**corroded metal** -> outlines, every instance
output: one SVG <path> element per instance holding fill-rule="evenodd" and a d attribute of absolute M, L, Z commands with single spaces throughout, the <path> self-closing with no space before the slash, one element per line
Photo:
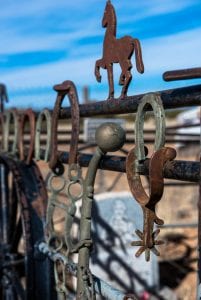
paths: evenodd
<path fill-rule="evenodd" d="M 52 117 L 52 128 L 51 151 L 51 155 L 50 159 L 49 166 L 55 173 L 62 172 L 62 169 L 59 163 L 57 155 L 58 146 L 57 143 L 57 134 L 58 120 L 60 113 L 62 103 L 64 99 L 65 95 L 68 95 L 71 106 L 72 128 L 73 128 L 71 136 L 70 151 L 69 165 L 76 164 L 77 160 L 77 149 L 79 137 L 79 102 L 76 87 L 72 81 L 65 81 L 59 85 L 55 85 L 54 88 L 58 93 Z"/>
<path fill-rule="evenodd" d="M 111 114 L 113 115 L 120 114 L 125 114 L 137 111 L 138 106 L 142 98 L 145 94 L 130 96 L 123 101 L 119 99 L 108 101 L 99 101 L 95 103 L 86 104 L 80 105 L 80 117 L 88 117 Z M 160 96 L 163 103 L 164 109 L 171 109 L 175 108 L 184 107 L 200 106 L 201 100 L 201 85 L 192 86 L 160 91 L 156 92 L 158 96 Z M 71 110 L 70 107 L 66 107 L 61 110 L 60 115 L 61 120 L 65 118 L 70 118 L 71 114 Z M 147 109 L 150 110 L 151 108 Z"/>
<path fill-rule="evenodd" d="M 30 164 L 31 160 L 32 160 L 34 151 L 35 133 L 35 114 L 32 109 L 28 109 L 24 111 L 23 112 L 20 116 L 19 123 L 19 131 L 18 142 L 19 154 L 20 160 L 25 160 L 27 164 Z M 29 128 L 30 132 L 30 136 L 29 149 L 27 157 L 25 159 L 24 146 L 23 141 L 24 133 L 26 122 L 28 119 Z"/>
<path fill-rule="evenodd" d="M 52 264 L 47 258 L 37 259 L 35 249 L 36 243 L 44 238 L 44 233 L 45 213 L 47 201 L 47 194 L 44 182 L 40 172 L 36 165 L 32 161 L 30 165 L 26 165 L 25 162 L 15 160 L 5 154 L 0 154 L 0 165 L 4 166 L 5 176 L 1 172 L 0 177 L 1 184 L 0 203 L 0 229 L 0 267 L 1 271 L 0 276 L 1 283 L 4 282 L 3 287 L 1 284 L 1 295 L 10 294 L 9 299 L 44 299 L 51 300 L 55 299 L 55 293 L 53 287 L 54 284 L 52 274 Z M 3 223 L 2 214 L 4 219 L 7 218 L 7 223 Z M 8 172 L 12 178 L 12 182 L 8 176 Z M 2 187 L 4 191 L 2 199 Z M 2 236 L 2 231 L 5 234 Z"/>
<path fill-rule="evenodd" d="M 125 134 L 120 126 L 114 123 L 105 123 L 98 128 L 96 132 L 96 141 L 98 146 L 95 153 L 92 158 L 89 164 L 85 180 L 84 181 L 84 192 L 82 200 L 81 216 L 80 225 L 80 237 L 81 241 L 91 241 L 91 212 L 93 200 L 94 190 L 94 185 L 96 174 L 98 167 L 100 161 L 103 155 L 108 151 L 116 151 L 121 148 L 125 140 Z M 86 242 L 79 250 L 78 267 L 78 272 L 77 276 L 78 280 L 77 287 L 77 300 L 87 300 L 94 299 L 95 295 L 93 295 L 93 286 L 91 286 L 92 291 L 91 298 L 88 297 L 88 293 L 83 278 L 86 278 L 89 285 L 90 275 L 85 271 L 89 270 L 89 259 L 91 244 Z M 100 137 L 104 136 L 103 141 Z M 108 140 L 111 142 L 109 147 Z"/>
<path fill-rule="evenodd" d="M 51 147 L 51 135 L 52 131 L 51 130 L 51 126 L 52 120 L 51 113 L 48 109 L 44 109 L 43 112 L 42 110 L 38 116 L 36 123 L 35 144 L 35 158 L 36 160 L 40 160 L 40 140 L 42 128 L 42 121 L 45 120 L 46 125 L 47 135 L 45 151 L 45 155 L 44 159 L 46 163 L 49 159 Z"/>
<path fill-rule="evenodd" d="M 104 11 L 104 15 L 102 21 L 102 27 L 106 28 L 106 30 L 103 47 L 103 54 L 102 58 L 96 61 L 95 68 L 95 75 L 98 82 L 101 82 L 100 68 L 107 69 L 108 78 L 109 86 L 109 93 L 108 100 L 113 99 L 114 97 L 114 92 L 113 69 L 113 63 L 119 63 L 121 68 L 121 73 L 119 81 L 119 85 L 123 85 L 120 98 L 122 99 L 127 96 L 127 90 L 132 78 L 131 69 L 132 68 L 131 57 L 135 51 L 136 66 L 139 73 L 144 73 L 144 66 L 142 58 L 141 47 L 139 40 L 130 36 L 125 36 L 119 39 L 116 38 L 116 27 L 117 23 L 115 10 L 110 0 L 108 0 Z"/>
<path fill-rule="evenodd" d="M 201 68 L 189 68 L 191 69 L 186 69 L 178 70 L 168 71 L 163 74 L 163 78 L 166 82 L 167 81 L 186 80 L 191 79 L 201 78 Z"/>
<path fill-rule="evenodd" d="M 164 169 L 164 178 L 186 181 L 191 182 L 198 182 L 201 180 L 200 167 L 200 162 L 193 161 L 177 160 L 172 160 L 174 161 L 169 161 L 165 164 Z M 126 172 L 126 158 L 123 156 L 119 156 L 105 155 L 101 160 L 98 167 L 104 170 L 119 172 Z M 81 167 L 88 167 L 90 161 L 92 157 L 92 154 L 87 154 L 79 153 L 78 159 L 78 163 L 79 163 Z M 141 166 L 140 175 L 149 175 L 149 167 L 150 159 L 148 158 L 142 162 Z M 59 160 L 63 163 L 68 163 L 69 156 L 69 152 L 58 151 Z M 45 150 L 41 149 L 41 157 L 43 157 L 45 153 Z"/>
<path fill-rule="evenodd" d="M 58 252 L 65 250 L 65 253 L 67 258 L 74 253 L 78 252 L 80 248 L 87 246 L 91 247 L 92 242 L 91 239 L 82 239 L 82 228 L 80 228 L 80 236 L 77 242 L 73 242 L 72 235 L 72 228 L 74 221 L 76 210 L 76 202 L 84 196 L 84 186 L 82 176 L 81 169 L 77 161 L 79 134 L 79 105 L 77 93 L 75 85 L 70 81 L 66 81 L 54 87 L 58 94 L 53 113 L 52 125 L 51 156 L 49 164 L 54 173 L 49 177 L 49 186 L 51 193 L 48 203 L 47 214 L 47 239 L 48 245 L 52 247 Z M 68 180 L 62 175 L 64 170 L 61 163 L 58 158 L 57 153 L 57 130 L 59 114 L 62 102 L 66 94 L 69 96 L 71 106 L 72 120 L 72 125 L 68 172 Z M 56 287 L 59 297 L 63 296 L 67 298 L 68 292 L 66 285 L 66 278 L 65 267 L 62 261 L 58 261 L 54 263 L 55 269 L 55 273 Z M 65 213 L 64 228 L 64 232 L 60 237 L 54 228 L 53 215 L 56 208 L 61 208 Z M 89 285 L 93 290 L 93 285 L 92 278 L 88 283 L 88 278 L 91 278 L 90 272 L 89 268 L 85 268 L 82 280 L 82 289 L 90 296 Z M 69 204 L 61 203 L 58 199 L 59 193 L 66 187 Z M 80 186 L 81 191 L 79 195 L 75 195 L 72 191 L 72 186 L 76 184 Z M 60 178 L 61 184 L 59 188 L 54 187 L 53 181 L 56 177 Z M 62 270 L 62 276 L 59 275 L 58 264 Z M 89 296 L 88 299 L 92 299 Z"/>
<path fill-rule="evenodd" d="M 155 248 L 155 245 L 159 245 L 163 242 L 155 239 L 161 230 L 158 229 L 154 232 L 154 223 L 161 225 L 163 224 L 163 220 L 159 219 L 156 214 L 155 209 L 156 204 L 159 202 L 163 194 L 164 183 L 163 180 L 163 169 L 166 162 L 175 158 L 176 156 L 176 152 L 173 148 L 164 148 L 165 138 L 165 114 L 160 97 L 154 94 L 147 94 L 142 100 L 138 108 L 135 125 L 135 138 L 136 146 L 134 149 L 130 150 L 126 160 L 126 169 L 127 177 L 130 189 L 135 199 L 142 206 L 144 221 L 143 228 L 143 232 L 136 230 L 136 234 L 142 240 L 132 242 L 131 246 L 140 246 L 139 250 L 135 253 L 138 258 L 144 251 L 146 260 L 149 261 L 150 257 L 150 250 L 156 255 L 160 255 L 159 251 Z M 143 131 L 145 111 L 149 104 L 152 108 L 154 113 L 156 125 L 156 131 L 154 148 L 154 152 L 150 158 L 149 171 L 150 192 L 148 197 L 142 185 L 140 175 L 140 171 L 143 161 L 145 161 L 147 154 L 145 150 L 143 136 Z"/>

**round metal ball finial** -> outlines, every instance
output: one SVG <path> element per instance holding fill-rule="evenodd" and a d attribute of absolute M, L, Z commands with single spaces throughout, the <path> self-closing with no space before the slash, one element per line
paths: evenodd
<path fill-rule="evenodd" d="M 97 144 L 102 151 L 105 152 L 113 152 L 119 150 L 123 145 L 125 141 L 125 132 L 123 128 L 119 125 L 115 123 L 109 122 L 102 124 L 96 131 L 95 137 Z"/>

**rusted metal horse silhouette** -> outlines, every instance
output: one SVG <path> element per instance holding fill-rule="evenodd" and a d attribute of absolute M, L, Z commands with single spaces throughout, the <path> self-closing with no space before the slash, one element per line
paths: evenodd
<path fill-rule="evenodd" d="M 95 75 L 98 82 L 101 82 L 100 68 L 107 69 L 109 85 L 109 93 L 108 100 L 114 98 L 114 92 L 113 69 L 113 63 L 119 63 L 122 71 L 119 80 L 119 84 L 123 86 L 120 98 L 124 98 L 127 94 L 128 87 L 130 83 L 132 78 L 131 69 L 132 68 L 131 57 L 135 50 L 136 66 L 139 73 L 144 73 L 144 68 L 141 51 L 141 48 L 139 40 L 130 36 L 125 36 L 119 39 L 116 38 L 116 26 L 117 24 L 115 10 L 113 6 L 109 0 L 108 0 L 105 8 L 104 15 L 102 21 L 102 26 L 107 28 L 105 35 L 103 47 L 103 57 L 96 61 L 95 68 Z"/>
<path fill-rule="evenodd" d="M 2 113 L 4 110 L 4 102 L 8 102 L 8 97 L 6 87 L 4 84 L 0 83 L 0 109 Z"/>

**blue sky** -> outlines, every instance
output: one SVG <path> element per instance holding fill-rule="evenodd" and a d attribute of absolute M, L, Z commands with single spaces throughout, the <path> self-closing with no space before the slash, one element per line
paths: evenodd
<path fill-rule="evenodd" d="M 108 94 L 106 71 L 101 68 L 102 83 L 97 83 L 94 74 L 94 62 L 102 56 L 102 45 L 105 29 L 100 26 L 105 5 L 105 0 L 89 0 L 85 1 L 77 0 L 72 1 L 66 0 L 51 1 L 47 0 L 18 1 L 10 0 L 5 1 L 0 0 L 1 5 L 0 20 L 0 35 L 1 39 L 0 54 L 0 82 L 7 84 L 10 101 L 9 106 L 41 108 L 46 107 L 53 108 L 56 94 L 52 89 L 52 86 L 65 80 L 73 80 L 77 87 L 80 99 L 82 102 L 82 87 L 88 85 L 90 89 L 90 97 L 99 100 L 105 100 Z M 112 2 L 115 7 L 117 16 L 117 38 L 128 34 L 141 40 L 145 68 L 145 72 L 142 76 L 136 72 L 134 56 L 132 62 L 134 66 L 132 70 L 133 80 L 127 95 L 132 95 L 152 91 L 200 83 L 200 80 L 165 83 L 162 79 L 162 73 L 166 70 L 194 67 L 201 67 L 201 0 L 131 0 L 113 0 Z M 115 96 L 119 97 L 120 89 L 117 84 L 120 73 L 119 65 L 115 65 Z"/>

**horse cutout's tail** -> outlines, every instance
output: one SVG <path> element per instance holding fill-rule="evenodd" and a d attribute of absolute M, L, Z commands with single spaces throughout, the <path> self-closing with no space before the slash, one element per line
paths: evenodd
<path fill-rule="evenodd" d="M 136 60 L 136 67 L 139 73 L 144 73 L 144 66 L 142 56 L 141 46 L 139 40 L 137 39 L 133 39 L 134 47 L 135 56 Z"/>

